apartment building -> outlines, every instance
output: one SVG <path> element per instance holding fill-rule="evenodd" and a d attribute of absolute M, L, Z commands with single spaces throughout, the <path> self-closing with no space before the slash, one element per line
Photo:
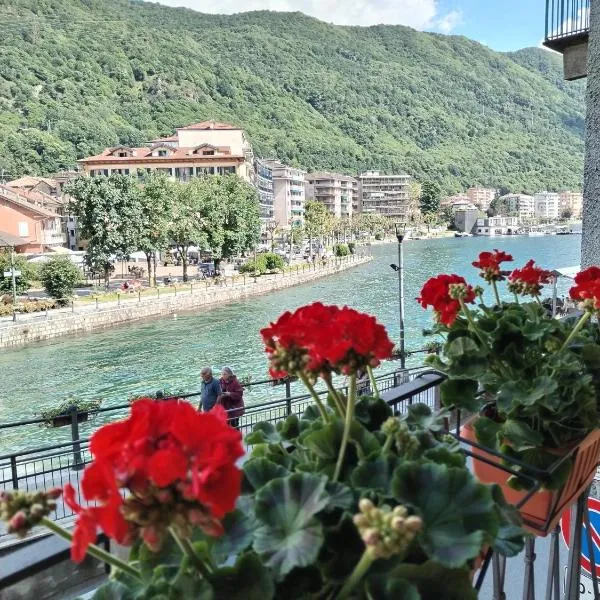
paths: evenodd
<path fill-rule="evenodd" d="M 359 186 L 359 211 L 367 213 L 375 213 L 404 222 L 408 221 L 410 214 L 410 189 L 411 175 L 385 175 L 375 171 L 368 171 L 358 176 Z"/>
<path fill-rule="evenodd" d="M 517 234 L 519 230 L 519 221 L 518 217 L 495 216 L 495 217 L 477 218 L 475 233 L 478 235 L 486 236 L 511 235 Z"/>
<path fill-rule="evenodd" d="M 264 161 L 256 159 L 254 166 L 254 185 L 258 191 L 260 207 L 261 217 L 265 222 L 274 218 L 274 198 L 273 171 L 271 167 Z"/>
<path fill-rule="evenodd" d="M 318 172 L 307 174 L 305 178 L 306 184 L 306 188 L 305 192 L 306 198 L 313 199 L 323 203 L 334 216 L 339 217 L 351 217 L 354 211 L 354 207 L 358 202 L 358 181 L 349 176 L 333 173 Z"/>
<path fill-rule="evenodd" d="M 217 175 L 236 174 L 250 183 L 253 179 L 254 161 L 251 145 L 243 130 L 232 125 L 213 121 L 205 121 L 176 129 L 176 134 L 168 137 L 151 140 L 146 146 L 136 148 L 121 146 L 105 149 L 101 154 L 83 159 L 78 162 L 82 171 L 91 176 L 107 176 L 115 173 L 137 175 L 141 178 L 148 172 L 161 172 L 184 183 L 192 178 L 207 175 Z"/>
<path fill-rule="evenodd" d="M 276 160 L 267 160 L 263 163 L 272 170 L 274 205 L 274 218 L 282 228 L 290 228 L 296 225 L 303 225 L 304 221 L 304 208 L 306 196 L 305 191 L 305 178 L 306 172 L 300 169 L 288 166 Z"/>
<path fill-rule="evenodd" d="M 512 194 L 512 193 L 499 197 L 501 210 L 505 215 L 518 216 L 521 220 L 526 220 L 535 218 L 536 214 L 534 197 L 526 194 Z"/>
<path fill-rule="evenodd" d="M 536 218 L 548 220 L 554 220 L 559 218 L 559 197 L 558 193 L 544 191 L 534 194 L 535 208 L 535 214 Z"/>
<path fill-rule="evenodd" d="M 559 216 L 562 216 L 564 212 L 568 210 L 574 218 L 581 218 L 582 214 L 582 210 L 583 196 L 581 192 L 564 191 L 559 193 Z"/>
<path fill-rule="evenodd" d="M 498 193 L 496 189 L 475 186 L 468 189 L 465 193 L 470 202 L 485 212 Z"/>

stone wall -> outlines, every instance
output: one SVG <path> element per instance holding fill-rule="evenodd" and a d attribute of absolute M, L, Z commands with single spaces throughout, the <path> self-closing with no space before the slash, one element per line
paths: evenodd
<path fill-rule="evenodd" d="M 93 306 L 88 306 L 86 312 L 69 312 L 68 310 L 47 319 L 19 323 L 0 329 L 0 348 L 7 348 L 77 333 L 84 333 L 146 318 L 171 314 L 204 306 L 218 305 L 302 284 L 369 262 L 372 258 L 351 256 L 343 259 L 332 260 L 328 266 L 315 269 L 306 267 L 304 272 L 300 269 L 296 272 L 258 277 L 255 282 L 253 277 L 246 276 L 245 283 L 241 278 L 233 284 L 229 282 L 227 287 L 210 285 L 206 286 L 201 282 L 194 284 L 191 290 L 181 290 L 176 294 L 165 294 L 160 298 L 143 298 L 139 301 L 130 300 L 112 308 L 95 310 Z"/>

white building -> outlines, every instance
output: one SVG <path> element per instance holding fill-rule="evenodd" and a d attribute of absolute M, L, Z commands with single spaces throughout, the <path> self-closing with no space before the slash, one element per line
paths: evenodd
<path fill-rule="evenodd" d="M 530 219 L 534 218 L 536 214 L 534 197 L 526 194 L 507 194 L 498 198 L 506 208 L 507 213 L 511 216 L 517 216 L 522 219 Z"/>
<path fill-rule="evenodd" d="M 366 213 L 375 213 L 407 222 L 409 216 L 410 208 L 410 187 L 411 175 L 383 175 L 376 171 L 362 173 L 358 178 L 360 186 L 359 197 L 359 211 Z"/>
<path fill-rule="evenodd" d="M 535 205 L 535 216 L 540 219 L 551 220 L 556 220 L 559 216 L 559 194 L 557 193 L 544 191 L 534 195 Z"/>
<path fill-rule="evenodd" d="M 304 209 L 306 196 L 305 191 L 305 171 L 293 167 L 287 166 L 276 160 L 266 160 L 262 163 L 271 169 L 272 173 L 274 204 L 274 220 L 278 222 L 280 227 L 288 229 L 295 225 L 303 225 L 304 221 Z"/>
<path fill-rule="evenodd" d="M 306 197 L 323 203 L 334 216 L 339 217 L 348 217 L 353 215 L 353 206 L 357 204 L 358 188 L 358 183 L 354 178 L 344 175 L 333 173 L 324 173 L 323 172 L 306 174 Z"/>
<path fill-rule="evenodd" d="M 517 234 L 519 229 L 518 225 L 519 219 L 516 217 L 496 216 L 477 219 L 475 231 L 476 235 L 488 236 L 511 235 Z"/>

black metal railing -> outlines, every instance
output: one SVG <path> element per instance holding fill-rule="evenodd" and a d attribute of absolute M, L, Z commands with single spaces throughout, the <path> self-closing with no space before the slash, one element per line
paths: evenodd
<path fill-rule="evenodd" d="M 591 0 L 546 0 L 546 16 L 545 45 L 556 50 L 560 50 L 569 44 L 579 39 L 585 39 L 589 31 L 589 18 L 590 4 Z"/>

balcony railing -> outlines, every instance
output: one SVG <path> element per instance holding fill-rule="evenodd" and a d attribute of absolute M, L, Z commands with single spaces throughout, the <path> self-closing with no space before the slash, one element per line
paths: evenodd
<path fill-rule="evenodd" d="M 589 22 L 590 0 L 546 0 L 546 25 L 544 45 L 558 51 L 562 51 L 567 46 L 587 40 L 589 29 Z"/>

